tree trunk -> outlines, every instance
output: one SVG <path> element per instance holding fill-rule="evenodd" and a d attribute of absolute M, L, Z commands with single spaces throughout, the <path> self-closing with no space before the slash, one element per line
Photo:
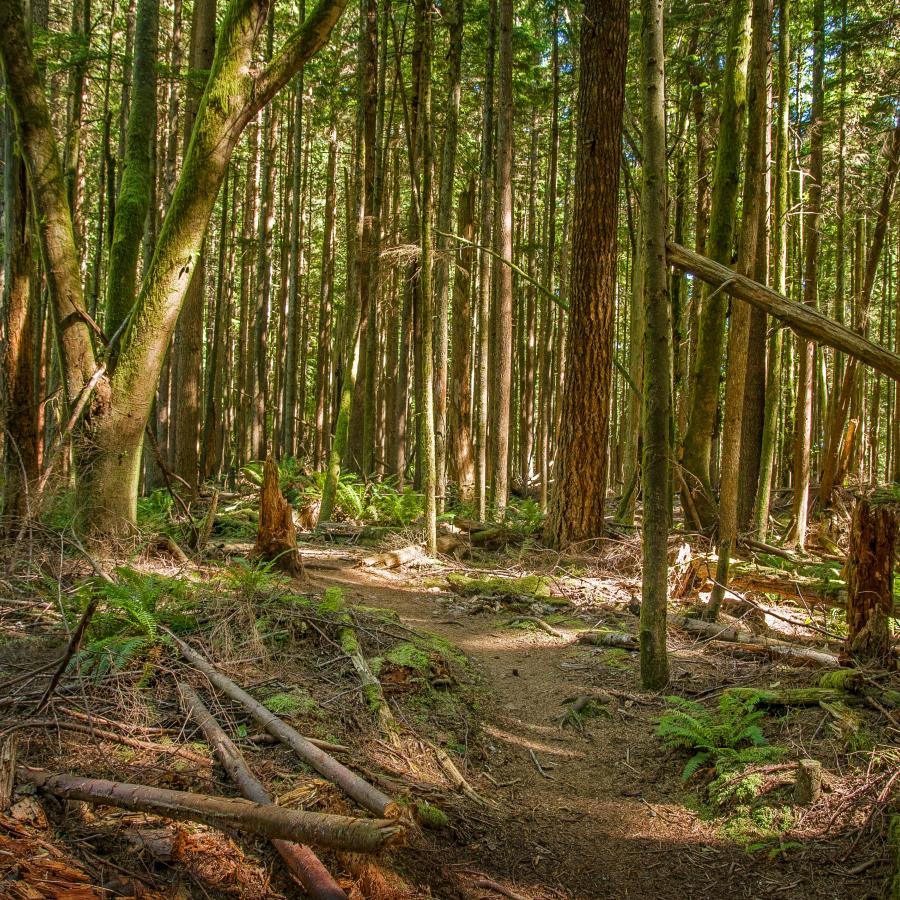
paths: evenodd
<path fill-rule="evenodd" d="M 746 74 L 749 46 L 750 0 L 735 0 L 732 9 L 718 129 L 718 145 L 705 256 L 725 265 L 731 260 L 740 176 L 741 148 L 746 102 Z M 702 295 L 697 350 L 692 370 L 693 387 L 687 430 L 684 437 L 682 460 L 685 486 L 705 528 L 711 527 L 716 517 L 711 471 L 714 432 L 718 405 L 720 372 L 724 346 L 727 299 L 722 292 L 716 293 L 707 290 Z"/>
<path fill-rule="evenodd" d="M 778 94 L 774 168 L 775 172 L 772 223 L 774 238 L 772 245 L 774 260 L 773 282 L 776 291 L 784 296 L 787 292 L 789 170 L 788 142 L 789 126 L 790 0 L 778 0 L 779 39 L 778 72 Z M 781 328 L 774 328 L 768 342 L 768 356 L 765 406 L 760 457 L 760 469 L 755 508 L 755 530 L 759 541 L 765 541 L 767 536 L 772 483 L 775 470 L 776 447 L 782 383 L 782 355 L 783 333 Z"/>
<path fill-rule="evenodd" d="M 135 309 L 121 339 L 119 359 L 109 384 L 100 379 L 86 414 L 76 474 L 80 526 L 101 536 L 122 533 L 135 523 L 143 435 L 169 341 L 186 294 L 225 169 L 244 127 L 327 40 L 347 0 L 322 0 L 314 12 L 287 38 L 277 56 L 261 70 L 252 64 L 257 37 L 269 9 L 261 0 L 233 1 L 222 25 L 217 50 L 179 181 L 161 229 L 153 259 L 145 273 Z M 67 399 L 74 405 L 82 389 L 94 380 L 97 367 L 84 319 L 83 293 L 64 181 L 48 108 L 25 31 L 21 0 L 11 0 L 0 7 L 0 53 L 35 202 L 42 213 L 39 228 L 41 247 L 57 324 Z"/>
<path fill-rule="evenodd" d="M 804 271 L 803 280 L 803 303 L 812 307 L 818 306 L 818 286 L 823 166 L 825 31 L 824 0 L 816 0 L 813 9 L 813 53 L 812 102 L 810 126 L 810 154 L 809 189 L 805 223 Z M 810 473 L 810 453 L 812 442 L 815 347 L 811 342 L 801 340 L 798 344 L 799 363 L 793 468 L 792 522 L 786 537 L 787 544 L 801 547 L 805 546 L 808 522 Z"/>
<path fill-rule="evenodd" d="M 293 520 L 293 511 L 291 506 L 281 493 L 279 481 L 279 467 L 270 454 L 265 463 L 263 482 L 260 495 L 258 530 L 253 556 L 264 561 L 275 563 L 279 569 L 294 577 L 300 577 L 304 575 L 302 560 L 297 548 L 296 529 Z"/>
<path fill-rule="evenodd" d="M 478 324 L 476 358 L 475 460 L 477 517 L 483 521 L 487 515 L 487 504 L 488 374 L 491 292 L 491 257 L 483 248 L 480 252 L 477 307 Z M 480 193 L 481 201 L 479 228 L 481 243 L 485 248 L 490 244 L 493 224 L 492 182 L 494 137 L 494 80 L 497 25 L 497 0 L 489 0 L 487 32 L 486 67 L 482 103 L 482 125 L 480 175 Z"/>
<path fill-rule="evenodd" d="M 644 372 L 642 493 L 643 497 L 642 562 L 642 600 L 640 614 L 641 681 L 645 689 L 655 690 L 664 687 L 670 678 L 666 646 L 666 615 L 668 595 L 668 537 L 671 520 L 672 489 L 671 478 L 671 425 L 673 410 L 673 362 L 672 327 L 665 245 L 666 229 L 666 156 L 664 42 L 664 0 L 643 0 L 641 5 L 642 75 L 644 154 L 641 204 L 643 281 L 645 368 Z"/>
<path fill-rule="evenodd" d="M 0 112 L 5 118 L 2 150 L 4 163 L 3 200 L 4 251 L 3 268 L 3 322 L 4 338 L 2 346 L 2 399 L 4 410 L 4 469 L 2 519 L 2 534 L 10 541 L 17 537 L 22 526 L 32 515 L 32 490 L 40 474 L 38 461 L 39 447 L 38 411 L 35 378 L 35 350 L 41 351 L 37 336 L 31 279 L 32 257 L 28 191 L 25 166 L 16 148 L 12 113 L 4 104 Z"/>
<path fill-rule="evenodd" d="M 472 412 L 471 376 L 472 372 L 472 330 L 471 326 L 473 277 L 476 258 L 474 248 L 463 243 L 458 250 L 453 292 L 452 374 L 451 379 L 453 402 L 450 406 L 449 429 L 449 469 L 451 478 L 456 483 L 460 499 L 466 503 L 474 498 L 474 463 L 471 426 Z M 469 242 L 474 241 L 475 227 L 474 221 L 476 188 L 474 175 L 459 196 L 458 223 L 458 234 Z"/>
<path fill-rule="evenodd" d="M 493 323 L 495 338 L 492 358 L 496 366 L 493 377 L 492 422 L 491 516 L 502 521 L 508 497 L 509 436 L 511 405 L 513 334 L 513 294 L 512 269 L 503 262 L 494 268 L 497 273 L 497 287 Z M 497 200 L 496 249 L 502 259 L 511 261 L 513 257 L 513 193 L 512 174 L 514 149 L 512 80 L 513 60 L 512 38 L 513 20 L 513 0 L 499 0 L 499 79 L 497 141 Z"/>
<path fill-rule="evenodd" d="M 561 421 L 565 422 L 555 465 L 555 485 L 544 537 L 557 548 L 602 536 L 607 472 L 607 440 L 612 364 L 612 323 L 616 273 L 618 196 L 629 8 L 624 0 L 603 3 L 591 0 L 585 4 L 581 38 L 581 68 L 578 101 L 578 142 L 573 224 L 570 317 L 566 354 L 567 370 L 561 403 Z"/>
<path fill-rule="evenodd" d="M 890 505 L 877 503 L 873 497 L 858 499 L 853 515 L 847 564 L 848 601 L 847 606 L 848 635 L 846 641 L 847 652 L 861 661 L 889 668 L 894 665 L 895 657 L 889 619 L 894 615 L 893 592 L 895 548 L 898 530 L 898 518 L 896 508 Z"/>

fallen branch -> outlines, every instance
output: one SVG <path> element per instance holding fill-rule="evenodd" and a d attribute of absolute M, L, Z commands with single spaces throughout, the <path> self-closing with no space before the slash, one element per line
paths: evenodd
<path fill-rule="evenodd" d="M 538 617 L 528 616 L 518 616 L 507 621 L 507 625 L 514 625 L 521 622 L 528 622 L 533 624 L 546 633 L 554 637 L 562 639 L 566 639 L 568 635 Z"/>
<path fill-rule="evenodd" d="M 209 679 L 212 684 L 232 699 L 240 703 L 261 726 L 291 748 L 299 758 L 310 765 L 325 778 L 338 786 L 352 799 L 376 815 L 397 819 L 400 814 L 400 806 L 389 797 L 366 782 L 275 715 L 231 680 L 217 670 L 170 631 L 163 629 L 186 660 Z"/>
<path fill-rule="evenodd" d="M 393 820 L 371 820 L 285 809 L 271 804 L 261 804 L 238 798 L 225 798 L 86 777 L 60 774 L 19 766 L 16 771 L 19 779 L 36 786 L 39 790 L 67 800 L 76 800 L 154 814 L 173 819 L 200 822 L 218 829 L 235 828 L 265 837 L 304 842 L 332 849 L 365 853 L 372 853 L 402 842 L 405 834 L 404 828 Z"/>
<path fill-rule="evenodd" d="M 68 667 L 70 661 L 79 648 L 85 632 L 97 608 L 101 596 L 99 592 L 95 592 L 71 636 L 65 652 L 47 687 L 38 702 L 33 712 L 37 714 L 45 708 Z"/>
<path fill-rule="evenodd" d="M 261 804 L 268 804 L 272 802 L 262 783 L 253 775 L 242 755 L 188 683 L 180 682 L 178 686 L 179 694 L 186 711 L 201 729 L 207 741 L 224 769 L 246 799 Z M 311 849 L 301 844 L 276 838 L 271 841 L 288 869 L 297 879 L 313 900 L 346 900 L 347 896 Z"/>
<path fill-rule="evenodd" d="M 837 655 L 809 648 L 795 646 L 786 642 L 773 640 L 733 626 L 685 617 L 676 617 L 672 623 L 686 631 L 710 639 L 738 645 L 743 649 L 752 648 L 749 652 L 764 652 L 771 656 L 798 661 L 803 664 L 817 666 L 839 666 Z"/>

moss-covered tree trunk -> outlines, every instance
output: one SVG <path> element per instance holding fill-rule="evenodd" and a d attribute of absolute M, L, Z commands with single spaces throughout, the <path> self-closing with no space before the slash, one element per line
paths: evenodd
<path fill-rule="evenodd" d="M 873 498 L 861 498 L 857 503 L 853 515 L 847 564 L 848 601 L 847 606 L 848 635 L 846 641 L 847 652 L 861 661 L 888 667 L 894 665 L 895 657 L 889 619 L 894 614 L 893 593 L 893 580 L 895 549 L 898 530 L 898 519 L 896 506 L 876 502 Z"/>
<path fill-rule="evenodd" d="M 618 198 L 629 10 L 626 0 L 607 2 L 587 1 L 581 27 L 581 68 L 578 101 L 578 129 L 572 246 L 572 263 L 566 376 L 562 393 L 560 443 L 555 464 L 555 484 L 544 536 L 555 547 L 600 537 L 603 531 L 607 468 L 607 443 L 612 367 L 612 322 L 616 277 Z"/>
<path fill-rule="evenodd" d="M 143 432 L 149 415 L 163 362 L 205 235 L 206 229 L 231 154 L 244 128 L 319 48 L 325 44 L 347 0 L 322 0 L 310 17 L 287 38 L 277 55 L 260 71 L 255 65 L 255 46 L 270 6 L 261 0 L 232 0 L 224 14 L 212 68 L 202 99 L 183 168 L 133 311 L 122 336 L 117 364 L 108 381 L 96 378 L 97 364 L 85 322 L 81 280 L 63 174 L 48 108 L 24 26 L 22 0 L 10 0 L 0 6 L 0 56 L 37 210 L 42 253 L 59 335 L 67 401 L 74 406 L 85 386 L 95 386 L 85 418 L 75 467 L 80 526 L 99 536 L 121 534 L 135 523 Z"/>
<path fill-rule="evenodd" d="M 704 290 L 702 294 L 696 354 L 693 361 L 691 379 L 693 384 L 687 428 L 683 443 L 684 484 L 692 496 L 683 498 L 686 509 L 693 503 L 704 527 L 711 527 L 715 521 L 716 511 L 711 474 L 713 439 L 719 395 L 719 385 L 725 338 L 725 324 L 728 302 L 725 292 Z M 728 50 L 719 117 L 718 140 L 706 250 L 706 256 L 726 265 L 731 261 L 740 176 L 741 148 L 746 104 L 746 75 L 749 47 L 750 0 L 733 0 L 728 40 Z"/>

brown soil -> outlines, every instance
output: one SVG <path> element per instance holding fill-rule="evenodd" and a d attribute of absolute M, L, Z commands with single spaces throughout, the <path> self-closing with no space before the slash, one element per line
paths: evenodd
<path fill-rule="evenodd" d="M 508 628 L 509 615 L 494 617 L 448 614 L 438 595 L 413 573 L 356 569 L 350 562 L 331 570 L 325 562 L 309 570 L 315 586 L 341 585 L 352 602 L 394 609 L 409 627 L 429 631 L 455 643 L 475 662 L 494 701 L 489 716 L 482 724 L 489 755 L 482 769 L 468 773 L 481 792 L 499 807 L 469 821 L 464 839 L 449 846 L 439 838 L 398 858 L 412 880 L 426 880 L 432 896 L 451 898 L 498 896 L 484 876 L 516 896 L 527 898 L 679 898 L 757 897 L 836 898 L 878 896 L 881 879 L 871 879 L 872 868 L 854 877 L 841 863 L 843 853 L 837 843 L 810 845 L 786 859 L 769 859 L 766 853 L 753 854 L 722 838 L 683 802 L 693 793 L 680 782 L 681 759 L 668 758 L 654 732 L 663 701 L 637 692 L 636 659 L 600 666 L 593 652 L 574 643 L 574 631 L 566 641 L 542 633 Z M 615 693 L 610 716 L 587 720 L 584 732 L 558 725 L 565 700 L 600 689 Z M 673 675 L 683 683 L 696 675 L 695 668 L 674 649 Z"/>

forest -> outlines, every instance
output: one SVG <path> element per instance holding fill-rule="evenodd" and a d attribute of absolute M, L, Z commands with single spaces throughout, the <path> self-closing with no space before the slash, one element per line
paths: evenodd
<path fill-rule="evenodd" d="M 313 898 L 317 899 L 900 898 L 900 545 L 900 9 L 890 0 L 281 0 L 0 0 L 0 896 L 15 898 Z"/>

